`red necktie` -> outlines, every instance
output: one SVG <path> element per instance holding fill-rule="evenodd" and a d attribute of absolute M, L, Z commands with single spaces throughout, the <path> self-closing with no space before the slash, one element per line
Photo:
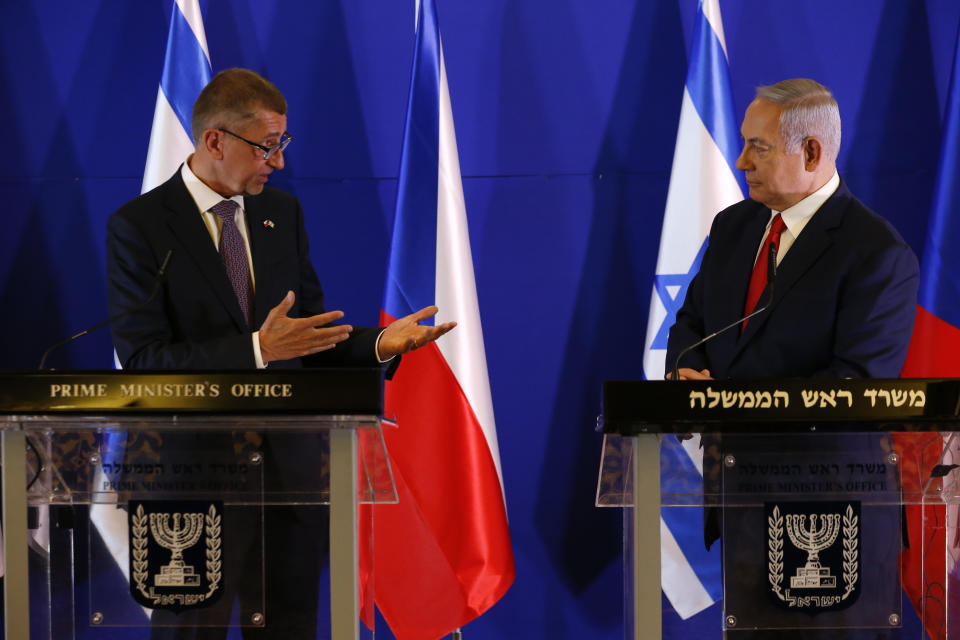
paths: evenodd
<path fill-rule="evenodd" d="M 753 312 L 767 284 L 768 274 L 768 247 L 772 241 L 779 251 L 780 236 L 786 227 L 779 212 L 773 219 L 768 233 L 764 240 L 756 260 L 750 280 L 747 295 L 744 316 Z M 746 328 L 747 320 L 741 325 L 741 332 Z"/>

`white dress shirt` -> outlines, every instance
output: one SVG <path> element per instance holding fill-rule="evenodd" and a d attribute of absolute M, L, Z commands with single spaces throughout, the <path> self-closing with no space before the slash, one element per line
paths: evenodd
<path fill-rule="evenodd" d="M 762 249 L 774 217 L 779 213 L 783 220 L 786 227 L 780 237 L 780 242 L 777 257 L 777 265 L 779 265 L 801 232 L 816 212 L 835 192 L 841 182 L 836 170 L 830 180 L 819 189 L 794 205 L 781 212 L 774 210 L 770 210 L 770 216 L 759 247 L 757 251 L 757 257 Z"/>

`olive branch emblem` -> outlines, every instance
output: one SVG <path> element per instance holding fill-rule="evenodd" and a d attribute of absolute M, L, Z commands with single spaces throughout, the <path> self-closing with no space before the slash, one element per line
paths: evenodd
<path fill-rule="evenodd" d="M 768 576 L 773 592 L 782 600 L 786 600 L 781 587 L 783 580 L 783 542 L 784 520 L 777 505 L 775 506 L 772 513 L 768 518 Z"/>
<path fill-rule="evenodd" d="M 148 554 L 146 533 L 148 520 L 142 505 L 138 505 L 135 514 L 131 515 L 132 533 L 132 548 L 131 553 L 133 558 L 132 567 L 132 576 L 138 590 L 147 598 L 155 600 L 154 596 L 148 593 L 146 586 L 147 573 L 147 558 Z"/>
<path fill-rule="evenodd" d="M 841 597 L 842 601 L 847 598 L 853 590 L 858 579 L 858 544 L 859 518 L 853 514 L 852 505 L 847 505 L 843 520 L 843 579 L 845 583 L 845 592 Z"/>
<path fill-rule="evenodd" d="M 209 598 L 216 590 L 222 577 L 221 564 L 221 518 L 217 513 L 215 507 L 211 505 L 205 517 L 206 531 L 206 575 L 211 585 L 205 597 Z"/>

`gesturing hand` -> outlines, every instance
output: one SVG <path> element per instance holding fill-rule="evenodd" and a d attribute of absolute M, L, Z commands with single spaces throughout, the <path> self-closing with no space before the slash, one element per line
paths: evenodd
<path fill-rule="evenodd" d="M 456 322 L 449 322 L 435 326 L 420 326 L 418 322 L 433 317 L 438 311 L 437 306 L 430 306 L 395 321 L 386 327 L 380 337 L 378 348 L 378 354 L 381 360 L 387 360 L 395 356 L 423 346 L 445 334 L 456 326 Z"/>
<path fill-rule="evenodd" d="M 338 310 L 305 318 L 291 318 L 287 316 L 296 298 L 291 290 L 284 299 L 270 311 L 259 331 L 260 352 L 264 363 L 281 360 L 286 360 L 331 349 L 338 343 L 348 338 L 352 329 L 351 325 L 324 326 L 343 317 L 343 312 Z"/>

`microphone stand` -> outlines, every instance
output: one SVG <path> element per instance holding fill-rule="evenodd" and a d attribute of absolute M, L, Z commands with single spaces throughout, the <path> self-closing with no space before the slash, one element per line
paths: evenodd
<path fill-rule="evenodd" d="M 685 348 L 678 354 L 671 372 L 671 380 L 679 380 L 679 364 L 682 357 L 692 350 L 702 345 L 717 336 L 737 326 L 764 311 L 769 307 L 773 300 L 774 288 L 776 273 L 776 267 L 777 247 L 775 243 L 771 242 L 768 251 L 768 268 L 767 289 L 768 293 L 767 298 L 763 305 L 757 308 L 751 313 L 720 329 L 708 335 Z"/>
<path fill-rule="evenodd" d="M 44 370 L 46 361 L 51 353 L 58 349 L 87 334 L 124 317 L 129 314 L 138 310 L 150 303 L 159 291 L 163 279 L 170 260 L 172 256 L 173 250 L 169 249 L 165 256 L 155 277 L 153 287 L 148 297 L 138 304 L 120 313 L 116 314 L 108 319 L 55 344 L 49 347 L 43 354 L 37 370 Z"/>

